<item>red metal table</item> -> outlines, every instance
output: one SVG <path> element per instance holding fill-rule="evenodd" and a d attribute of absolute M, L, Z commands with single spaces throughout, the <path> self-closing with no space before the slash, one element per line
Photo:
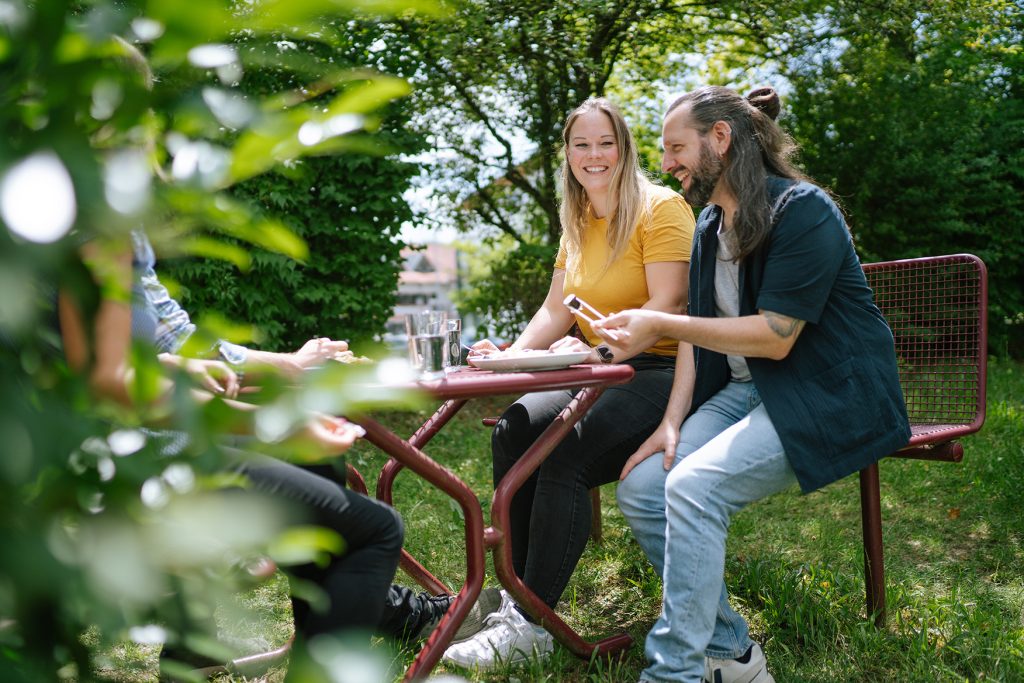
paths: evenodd
<path fill-rule="evenodd" d="M 479 595 L 483 584 L 486 549 L 492 550 L 497 579 L 514 599 L 535 618 L 564 646 L 581 658 L 616 653 L 632 645 L 632 638 L 624 632 L 593 643 L 584 640 L 514 574 L 508 537 L 510 503 L 515 493 L 548 456 L 556 445 L 583 416 L 608 386 L 629 382 L 634 370 L 627 365 L 580 365 L 564 369 L 539 372 L 496 373 L 469 368 L 453 372 L 443 379 L 418 383 L 418 387 L 444 403 L 409 439 L 402 439 L 370 417 L 363 415 L 351 417 L 367 430 L 365 439 L 390 456 L 378 479 L 377 498 L 391 504 L 394 478 L 406 467 L 446 493 L 460 505 L 464 515 L 467 577 L 454 603 L 425 644 L 406 673 L 404 681 L 419 680 L 429 675 Z M 491 526 L 484 527 L 482 508 L 472 490 L 451 471 L 428 456 L 422 449 L 455 415 L 470 399 L 510 394 L 518 394 L 567 388 L 580 390 L 496 487 L 491 503 Z M 401 567 L 426 589 L 438 593 L 451 593 L 449 589 L 403 549 Z"/>

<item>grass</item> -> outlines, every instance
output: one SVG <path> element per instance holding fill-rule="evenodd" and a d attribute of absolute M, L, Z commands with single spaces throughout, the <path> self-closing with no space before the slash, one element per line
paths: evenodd
<path fill-rule="evenodd" d="M 901 680 L 916 681 L 1024 681 L 1024 364 L 1002 361 L 989 364 L 988 422 L 980 433 L 966 439 L 963 464 L 887 459 L 880 464 L 888 619 L 885 629 L 876 629 L 865 613 L 858 482 L 853 476 L 806 497 L 792 490 L 753 505 L 735 517 L 729 539 L 727 578 L 736 608 L 749 620 L 753 636 L 763 643 L 775 680 L 821 682 Z M 604 541 L 589 545 L 559 607 L 560 614 L 585 637 L 598 638 L 626 629 L 637 642 L 620 660 L 583 662 L 560 648 L 549 661 L 482 673 L 438 666 L 434 673 L 452 673 L 472 681 L 633 682 L 644 666 L 643 639 L 660 610 L 660 584 L 615 507 L 612 485 L 602 489 Z M 441 579 L 457 589 L 465 568 L 460 509 L 407 471 L 396 480 L 395 501 L 407 524 L 407 548 Z M 499 413 L 505 400 L 473 401 L 425 450 L 472 486 L 487 509 L 491 492 L 488 430 L 480 425 L 480 417 Z M 225 629 L 250 632 L 274 645 L 289 634 L 286 582 L 279 579 L 243 598 L 263 621 L 224 625 Z M 103 672 L 115 680 L 152 680 L 153 653 L 128 645 L 119 653 L 107 653 Z M 365 444 L 352 452 L 349 459 L 367 478 L 371 491 L 384 458 Z M 425 414 L 393 413 L 384 422 L 405 436 L 426 418 Z M 403 671 L 415 653 L 400 652 L 397 664 Z M 279 670 L 269 680 L 282 680 Z"/>

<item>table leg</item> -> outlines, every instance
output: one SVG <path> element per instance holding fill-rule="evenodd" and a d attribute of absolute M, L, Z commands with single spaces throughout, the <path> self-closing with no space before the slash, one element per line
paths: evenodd
<path fill-rule="evenodd" d="M 474 493 L 449 470 L 432 460 L 416 447 L 398 437 L 371 418 L 359 417 L 356 421 L 367 431 L 365 439 L 456 500 L 462 509 L 465 525 L 467 578 L 454 602 L 424 645 L 405 675 L 405 681 L 421 680 L 429 675 L 480 594 L 484 578 L 485 560 L 485 532 L 481 507 Z M 452 414 L 459 409 L 454 407 Z"/>
<path fill-rule="evenodd" d="M 434 437 L 454 416 L 465 404 L 467 400 L 451 400 L 446 402 L 409 438 L 409 443 L 416 448 L 420 449 Z M 400 557 L 400 567 L 415 581 L 426 590 L 436 594 L 449 594 L 453 592 L 446 584 L 436 577 L 403 548 Z M 393 506 L 393 482 L 404 466 L 401 462 L 392 457 L 383 467 L 378 480 L 376 492 L 377 499 Z"/>
<path fill-rule="evenodd" d="M 513 569 L 509 531 L 510 504 L 514 495 L 550 454 L 553 449 L 569 432 L 604 391 L 603 387 L 583 388 L 569 403 L 508 472 L 497 487 L 492 500 L 491 517 L 493 527 L 488 535 L 492 540 L 495 570 L 500 582 L 523 608 L 535 618 L 563 645 L 579 657 L 587 659 L 596 654 L 602 656 L 612 655 L 629 647 L 633 641 L 629 634 L 621 633 L 593 643 L 584 640 L 532 591 L 522 582 Z"/>

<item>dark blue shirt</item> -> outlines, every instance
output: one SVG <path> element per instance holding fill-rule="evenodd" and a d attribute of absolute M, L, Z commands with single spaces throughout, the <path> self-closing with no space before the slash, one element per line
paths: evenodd
<path fill-rule="evenodd" d="M 861 469 L 906 445 L 911 433 L 899 379 L 891 330 L 873 300 L 840 210 L 823 190 L 811 184 L 772 177 L 768 179 L 771 204 L 781 201 L 769 238 L 740 264 L 740 316 L 753 315 L 764 309 L 807 322 L 788 356 L 781 360 L 747 357 L 751 375 L 804 492 L 809 492 Z M 714 276 L 721 209 L 713 204 L 702 212 L 697 222 L 690 272 L 690 315 L 715 318 Z M 696 373 L 693 410 L 725 386 L 731 376 L 725 355 L 695 347 Z"/>

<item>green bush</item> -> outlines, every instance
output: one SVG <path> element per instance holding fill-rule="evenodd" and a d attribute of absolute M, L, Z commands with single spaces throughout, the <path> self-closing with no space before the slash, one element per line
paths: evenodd
<path fill-rule="evenodd" d="M 395 104 L 384 111 L 383 121 L 368 150 L 357 149 L 345 155 L 310 157 L 273 172 L 249 179 L 232 188 L 233 195 L 257 207 L 261 215 L 280 221 L 306 242 L 310 257 L 303 263 L 263 250 L 253 250 L 250 268 L 244 271 L 227 261 L 202 258 L 166 262 L 158 269 L 182 285 L 180 302 L 191 313 L 217 312 L 228 318 L 256 325 L 261 348 L 289 352 L 314 336 L 328 336 L 360 343 L 380 335 L 392 311 L 401 263 L 399 234 L 402 224 L 413 219 L 413 212 L 402 196 L 419 167 L 387 152 L 418 153 L 424 146 L 423 140 L 406 129 L 407 114 Z M 344 34 L 344 47 L 289 41 L 282 58 L 299 51 L 312 61 L 305 69 L 336 68 L 342 59 L 353 67 L 363 66 L 372 58 L 367 49 L 375 34 L 370 30 Z M 262 97 L 301 86 L 295 73 L 272 66 L 249 72 L 240 86 L 244 92 Z M 268 50 L 282 50 L 274 44 Z"/>
<path fill-rule="evenodd" d="M 877 17 L 855 5 L 838 5 L 831 19 L 848 31 L 849 43 L 836 59 L 806 59 L 793 77 L 795 92 L 786 105 L 792 109 L 794 133 L 803 145 L 807 171 L 835 191 L 844 206 L 860 255 L 867 261 L 967 252 L 980 256 L 989 267 L 990 344 L 994 353 L 1024 354 L 1024 339 L 1013 319 L 1024 310 L 1024 122 L 1024 53 L 1020 49 L 1021 7 L 1012 3 L 961 3 L 944 1 L 930 4 L 928 11 L 914 11 L 911 2 Z"/>
<path fill-rule="evenodd" d="M 457 298 L 456 304 L 463 315 L 472 314 L 482 321 L 477 337 L 493 336 L 509 341 L 514 340 L 522 332 L 533 315 L 541 306 L 549 289 L 557 246 L 523 243 L 503 244 L 484 254 L 470 252 L 472 256 L 468 286 Z"/>

